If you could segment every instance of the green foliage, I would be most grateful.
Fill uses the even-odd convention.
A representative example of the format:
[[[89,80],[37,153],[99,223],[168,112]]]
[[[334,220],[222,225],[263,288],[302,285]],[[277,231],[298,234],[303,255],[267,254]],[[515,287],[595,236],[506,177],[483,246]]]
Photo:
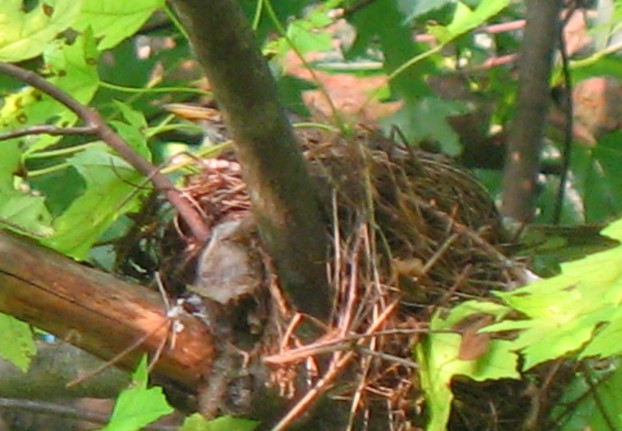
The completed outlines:
[[[497,295],[514,310],[518,311],[525,318],[505,321],[489,327],[487,331],[498,331],[521,330],[518,336],[513,342],[513,347],[522,353],[526,370],[542,363],[577,351],[579,359],[591,356],[603,356],[607,357],[619,354],[621,350],[605,341],[619,330],[622,315],[617,311],[622,297],[622,247],[617,247],[609,250],[593,254],[579,260],[562,264],[562,272],[557,276],[539,281],[511,292],[498,292]],[[603,234],[619,241],[622,237],[622,221],[618,221],[604,230]]]
[[[98,47],[100,51],[114,47],[122,41],[137,32],[140,28],[156,9],[164,6],[165,0],[135,0],[131,1],[119,0],[111,0],[103,2],[98,0],[82,0],[83,4],[79,15],[72,25],[75,30],[84,31],[90,27],[99,40]]]
[[[121,216],[138,208],[140,195],[146,187],[138,187],[145,179],[102,143],[43,135],[32,135],[3,141],[0,146],[0,226],[34,238],[49,247],[78,259],[85,259],[93,245]],[[0,61],[20,62],[86,106],[92,102],[101,85],[97,67],[103,50],[112,48],[121,41],[133,35],[163,1],[126,2],[117,0],[108,2],[71,0],[51,0],[35,3],[29,11],[21,0],[0,1]],[[3,77],[0,83],[4,99],[0,110],[0,128],[3,132],[47,124],[68,128],[76,124],[76,115],[54,99],[30,87]],[[111,429],[137,429],[171,407],[164,407],[160,390],[146,391],[146,376],[142,376],[140,386],[129,391],[120,402]],[[29,326],[6,315],[0,315],[0,354],[25,372],[36,349]],[[131,100],[115,103],[111,115],[122,119],[110,122],[133,148],[146,158],[152,158],[145,139],[147,124],[142,114],[130,108]],[[142,408],[150,405],[144,418],[123,419],[132,414],[131,405]]]
[[[457,333],[450,333],[466,319],[476,315],[490,315],[500,319],[508,310],[504,307],[490,302],[467,302],[453,309],[447,317],[441,317],[441,313],[436,313],[430,324],[431,333],[417,346],[416,357],[420,366],[421,388],[425,394],[429,416],[427,431],[444,431],[449,418],[453,396],[450,385],[453,378],[457,376],[466,376],[476,381],[493,380],[503,378],[519,378],[518,367],[518,356],[513,350],[513,342],[502,340],[491,340],[483,339],[479,342],[485,344],[484,349],[474,358],[463,359],[465,346],[469,341]]]
[[[27,371],[32,358],[36,352],[36,346],[33,340],[31,329],[29,325],[6,314],[0,313],[0,332],[4,340],[9,340],[11,341],[0,342],[0,357],[9,361],[19,368],[23,372]]]
[[[3,142],[0,150],[3,154],[0,177],[0,223],[23,234],[40,239],[48,246],[79,259],[84,259],[92,246],[120,215],[137,209],[136,185],[141,183],[141,177],[125,162],[112,154],[105,146],[96,144],[78,147],[74,151],[58,137],[41,135]],[[92,100],[100,84],[96,66],[102,49],[110,47],[133,34],[162,2],[105,2],[81,1],[42,3],[30,12],[21,12],[21,1],[2,3],[0,15],[16,18],[6,25],[9,36],[1,49],[3,60],[22,61],[41,54],[49,82],[86,104]],[[66,127],[75,124],[77,116],[55,100],[28,87],[15,86],[5,98],[5,102],[0,111],[0,125],[7,130],[43,124],[54,124]],[[119,101],[115,106],[127,121],[112,123],[123,137],[145,157],[150,157],[144,137],[146,123],[143,117]],[[70,188],[56,189],[56,195],[45,196],[38,190],[31,189],[34,182],[42,190],[52,190],[49,184],[58,179],[57,172],[70,169],[79,175],[83,181],[73,182],[82,194],[76,195]],[[71,40],[58,34],[68,28],[83,30]],[[53,145],[54,151],[46,152]],[[63,208],[61,214],[54,211]],[[58,206],[57,201],[65,202]]]
[[[84,192],[59,216],[53,222],[54,234],[42,240],[43,244],[78,259],[84,259],[93,245],[120,215],[138,208],[140,194],[136,191],[136,185],[141,183],[142,177],[122,159],[110,153],[107,147],[101,143],[96,143],[66,161],[84,178],[86,185]],[[94,208],[103,208],[103,211],[94,211]]]
[[[78,0],[51,0],[39,3],[32,11],[24,12],[22,0],[4,0],[0,13],[0,55],[0,61],[23,61],[40,55],[48,45],[54,41],[58,33],[67,29],[77,19],[82,3]]]
[[[174,410],[167,402],[161,388],[157,387],[152,388],[148,388],[148,372],[147,357],[143,356],[137,368],[133,374],[133,381],[130,387],[122,392],[117,399],[110,421],[102,431],[129,431],[140,430],[146,425],[165,415],[172,413]]]
[[[559,431],[572,431],[579,430],[606,431],[622,429],[622,416],[619,412],[622,401],[622,370],[618,359],[604,364],[594,364],[598,366],[588,368],[584,367],[583,373],[577,373],[565,392],[557,408],[551,413],[551,422],[557,424]]]
[[[473,10],[459,1],[449,25],[428,26],[427,31],[437,38],[438,43],[432,48],[412,42],[410,20],[430,10],[444,5],[444,2],[436,3],[428,9],[421,6],[423,2],[399,2],[392,0],[384,0],[375,2],[354,15],[352,22],[357,28],[357,41],[352,50],[360,53],[377,36],[384,58],[384,68],[389,77],[392,96],[402,98],[405,103],[403,108],[395,115],[387,120],[390,124],[397,125],[412,142],[430,139],[439,141],[443,151],[451,155],[458,155],[462,151],[457,135],[447,122],[447,117],[465,113],[463,105],[455,101],[443,100],[433,94],[426,81],[429,74],[439,74],[438,65],[442,63],[441,50],[461,35],[486,22],[501,11],[510,3],[506,0],[484,0]]]
[[[620,309],[622,297],[622,245],[612,249],[592,254],[576,261],[561,264],[561,274],[509,292],[494,292],[504,304],[482,301],[469,301],[453,309],[444,317],[438,312],[430,325],[433,331],[418,348],[416,353],[421,365],[421,380],[430,413],[429,431],[444,430],[449,417],[452,395],[449,383],[454,376],[463,375],[477,381],[505,378],[520,379],[520,374],[548,361],[565,358],[582,361],[592,358],[607,360],[621,356],[622,348],[616,341],[622,334],[622,313]],[[564,420],[574,424],[578,421],[586,421],[596,429],[610,429],[603,426],[603,414],[592,409],[599,396],[605,399],[608,413],[615,416],[615,424],[621,419],[618,399],[620,388],[619,360],[614,362],[603,387],[599,386],[597,392],[577,389],[586,386],[586,374],[578,374],[566,395],[566,401],[578,398],[580,407],[568,417],[567,412],[560,406],[553,415],[564,415]],[[496,322],[476,332],[478,336],[493,335],[493,339],[482,338],[479,343],[489,343],[474,360],[460,360],[470,335],[460,323],[483,315]],[[602,234],[622,242],[622,219],[603,230]],[[513,333],[512,340],[494,339],[494,334]],[[441,332],[454,330],[461,328],[462,335]],[[565,425],[559,429],[568,430],[583,429]]]

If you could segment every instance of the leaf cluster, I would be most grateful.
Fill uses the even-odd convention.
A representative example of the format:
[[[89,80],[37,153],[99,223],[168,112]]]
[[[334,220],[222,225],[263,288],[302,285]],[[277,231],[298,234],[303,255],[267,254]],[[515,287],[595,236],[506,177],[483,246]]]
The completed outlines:
[[[603,425],[603,416],[610,414],[620,415],[616,404],[617,396],[610,388],[615,382],[619,373],[617,363],[610,360],[619,357],[622,350],[615,341],[620,334],[622,326],[620,307],[622,299],[621,245],[609,250],[593,254],[581,259],[563,264],[559,275],[538,281],[512,291],[495,293],[501,302],[469,301],[451,310],[446,316],[439,312],[431,321],[431,330],[440,332],[429,335],[417,349],[417,357],[422,364],[421,376],[430,410],[430,430],[444,430],[449,418],[453,396],[450,386],[453,378],[460,375],[476,380],[519,379],[538,366],[547,362],[561,359],[577,361],[608,361],[610,368],[607,373],[598,372],[607,385],[595,391],[591,388],[585,388],[587,380],[593,379],[591,370],[577,374],[575,382],[565,397],[580,399],[581,410],[570,415],[559,406],[555,414],[565,419],[555,419],[560,429],[585,429],[567,427],[566,423],[576,424],[589,406],[594,407],[595,399],[604,399],[607,411],[598,411],[582,418],[584,426],[605,430],[610,429]],[[464,331],[455,332],[460,323],[484,315],[495,323],[474,329],[481,350],[472,357],[465,357],[465,349],[475,336]],[[604,230],[603,234],[617,241],[622,241],[622,221],[617,221]],[[584,390],[579,397],[578,392],[581,385]],[[510,338],[501,336],[510,333]]]

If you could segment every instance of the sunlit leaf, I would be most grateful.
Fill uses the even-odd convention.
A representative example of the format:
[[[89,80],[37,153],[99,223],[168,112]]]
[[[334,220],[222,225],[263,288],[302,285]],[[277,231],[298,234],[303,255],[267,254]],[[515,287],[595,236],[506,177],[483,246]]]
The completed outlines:
[[[518,357],[513,351],[512,342],[494,339],[490,339],[487,351],[474,360],[461,360],[460,355],[463,339],[462,335],[443,332],[453,330],[456,324],[465,318],[476,313],[484,313],[492,316],[501,317],[508,311],[505,307],[489,302],[479,302],[471,301],[463,304],[452,310],[449,315],[443,318],[438,314],[434,316],[430,324],[431,333],[426,336],[423,342],[418,344],[416,354],[420,367],[421,387],[424,391],[429,415],[427,431],[445,431],[451,410],[451,403],[453,399],[453,394],[451,390],[451,381],[455,376],[462,375],[477,381],[492,380],[504,378],[519,378],[518,367]]]
[[[297,20],[291,23],[287,28],[287,34],[291,42],[297,49],[301,53],[329,51],[332,47],[332,37],[326,32],[317,31],[317,29],[328,25],[332,20],[324,13],[316,12],[302,20]]]
[[[0,357],[5,359],[11,362],[23,372],[27,371],[31,361],[36,352],[36,346],[34,342],[30,325],[18,320],[11,316],[0,313]]]
[[[141,429],[146,425],[156,420],[165,415],[172,413],[174,410],[167,402],[161,387],[147,388],[147,359],[144,355],[133,376],[133,382],[130,387],[122,392],[116,400],[115,406],[109,424],[101,431],[136,431]]]
[[[140,188],[142,177],[124,161],[111,153],[105,145],[99,144],[90,147],[67,161],[85,178],[86,188],[83,194],[74,201],[64,213],[54,220],[55,234],[42,242],[46,245],[74,258],[84,259],[92,246],[109,226],[121,215],[137,209],[139,204]]]
[[[50,70],[54,75],[49,77],[49,81],[82,103],[88,103],[96,92],[99,84],[96,65],[97,54],[92,36],[88,32],[77,37],[71,45],[58,41],[51,43],[45,48],[44,57],[48,63]],[[21,129],[28,126],[46,124],[57,124],[66,127],[75,124],[77,118],[76,114],[56,100],[30,87],[26,87],[5,97],[3,105],[0,109],[0,127],[9,130]],[[26,144],[24,153],[36,151],[58,142],[60,138],[55,136],[39,135],[22,139]]]
[[[14,186],[14,176],[18,169],[21,159],[21,151],[19,147],[19,141],[15,139],[1,142],[0,149],[0,190],[13,190]]]
[[[485,22],[499,13],[510,4],[510,0],[481,0],[475,9],[471,9],[462,2],[458,1],[453,21],[448,25],[440,38],[440,43],[446,43],[450,40],[471,30],[481,25]]]
[[[22,0],[3,0],[0,4],[0,61],[15,62],[26,60],[40,55],[46,48],[48,43],[52,41],[59,33],[72,25],[79,14],[82,0],[48,0],[44,2],[38,2],[36,7],[32,11],[24,12]]]
[[[54,231],[51,225],[52,219],[45,204],[45,198],[41,196],[37,196],[17,191],[12,191],[8,190],[4,191],[0,190],[0,226],[13,230],[19,233],[37,238],[50,237]]]
[[[109,49],[135,33],[147,20],[156,9],[164,6],[164,0],[135,0],[131,1],[121,0],[83,0],[83,5],[73,28],[84,31],[88,26],[92,29],[96,38],[100,39],[97,47],[101,50]]]
[[[609,250],[593,254],[582,259],[560,265],[562,273],[552,278],[541,280],[511,292],[495,293],[514,309],[520,312],[526,318],[506,321],[491,326],[486,330],[495,331],[519,330],[519,334],[513,342],[516,349],[520,350],[525,359],[525,370],[547,361],[558,358],[570,353],[578,352],[586,346],[597,329],[613,320],[615,324],[608,329],[604,326],[605,334],[617,333],[618,325],[616,321],[621,315],[616,311],[622,301],[622,245]],[[593,345],[588,345],[587,355],[608,355],[616,350],[605,346],[601,338],[597,336]],[[620,226],[622,220],[614,223],[602,233],[620,241]]]

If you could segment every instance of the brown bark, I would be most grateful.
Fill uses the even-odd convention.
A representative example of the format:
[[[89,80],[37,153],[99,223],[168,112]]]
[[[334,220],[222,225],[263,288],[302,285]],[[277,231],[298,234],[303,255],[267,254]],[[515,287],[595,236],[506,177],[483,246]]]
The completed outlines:
[[[119,360],[118,365],[126,369],[134,368],[142,353],[154,354],[170,335],[166,311],[159,294],[144,287],[121,281],[109,274],[84,266],[18,237],[0,231],[0,312],[4,312],[53,334],[105,360],[110,360],[140,339],[145,338],[141,344]],[[214,349],[211,335],[203,323],[189,315],[185,314],[179,317],[184,329],[178,334],[173,348],[166,346],[154,369],[153,375],[186,390],[194,390],[199,386],[203,377],[212,365]]]
[[[196,55],[206,74],[233,138],[236,150],[253,205],[253,211],[262,240],[274,260],[281,284],[300,310],[319,317],[327,317],[330,311],[331,298],[326,277],[325,262],[328,242],[316,194],[292,128],[278,99],[276,87],[269,68],[257,45],[252,31],[236,0],[213,0],[208,3],[202,0],[170,0],[188,30]]]
[[[559,16],[563,5],[563,0],[529,0],[527,4],[527,22],[519,62],[519,89],[517,103],[517,114],[512,126],[508,142],[508,149],[503,181],[503,201],[501,211],[503,215],[521,222],[528,222],[532,219],[536,193],[536,179],[539,169],[540,155],[547,117],[547,113],[550,96],[549,85],[553,56],[559,31],[560,20]]]

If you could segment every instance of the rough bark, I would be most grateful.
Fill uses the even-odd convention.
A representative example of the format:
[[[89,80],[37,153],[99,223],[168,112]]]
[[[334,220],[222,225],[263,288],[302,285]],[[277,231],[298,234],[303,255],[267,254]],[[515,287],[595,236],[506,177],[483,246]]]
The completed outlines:
[[[316,194],[295,136],[284,109],[279,102],[275,83],[269,68],[258,47],[246,18],[235,0],[213,0],[208,3],[202,0],[170,0],[188,30],[195,53],[207,76],[226,123],[230,130],[253,205],[253,210],[262,240],[274,260],[281,284],[300,310],[319,317],[326,317],[330,311],[331,298],[326,278],[325,262],[327,250],[327,238]]]
[[[138,341],[144,339],[138,346],[119,359],[117,365],[129,370],[136,366],[138,358],[144,353],[154,354],[170,335],[166,310],[158,293],[143,287],[118,280],[111,275],[86,267],[23,239],[0,232],[0,311],[11,315],[46,331],[105,360],[110,360]],[[174,347],[165,347],[153,371],[153,375],[184,390],[195,390],[211,367],[214,355],[214,349],[211,335],[204,324],[188,314],[182,314],[179,318],[184,330],[177,334]]]
[[[508,143],[508,148],[503,183],[503,201],[501,211],[503,215],[521,222],[527,222],[532,219],[536,193],[536,178],[539,168],[540,156],[547,117],[548,104],[550,97],[549,84],[554,53],[560,25],[560,14],[564,0],[529,0],[527,4],[527,21],[523,42],[520,53],[519,72],[519,86],[517,104],[517,114],[512,125]]]

